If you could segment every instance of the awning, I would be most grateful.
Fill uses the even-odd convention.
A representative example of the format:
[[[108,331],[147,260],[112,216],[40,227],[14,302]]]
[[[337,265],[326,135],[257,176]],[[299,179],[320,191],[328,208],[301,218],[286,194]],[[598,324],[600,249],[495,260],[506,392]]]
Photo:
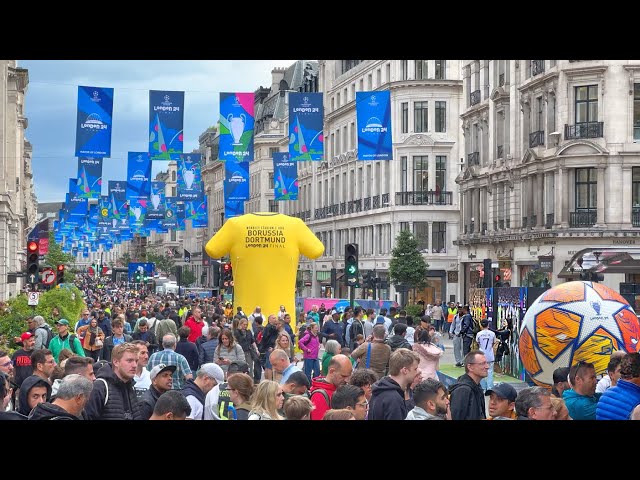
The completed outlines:
[[[569,261],[562,269],[558,275],[561,278],[571,278],[577,276],[581,273],[587,271],[598,273],[640,273],[640,247],[634,247],[623,246],[619,247],[594,247],[583,249],[575,253]]]

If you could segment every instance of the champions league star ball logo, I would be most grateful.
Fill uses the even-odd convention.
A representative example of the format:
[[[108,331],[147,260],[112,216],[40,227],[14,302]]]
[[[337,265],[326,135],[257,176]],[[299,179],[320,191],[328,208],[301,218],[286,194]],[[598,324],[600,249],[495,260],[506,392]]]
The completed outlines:
[[[169,95],[165,95],[164,97],[164,101],[160,103],[165,106],[171,106],[172,104],[171,100],[170,102],[170,97]]]
[[[593,363],[597,374],[605,374],[610,357],[613,352],[620,350],[631,353],[639,350],[640,326],[637,316],[633,310],[619,293],[601,284],[589,282],[575,281],[559,285],[543,293],[527,311],[520,328],[520,336],[518,345],[520,358],[525,369],[533,382],[542,386],[551,386],[553,382],[553,371],[560,367],[568,367],[580,361]]]
[[[99,92],[95,90],[92,93],[93,95],[91,99],[94,102],[100,102],[101,100],[99,97]]]

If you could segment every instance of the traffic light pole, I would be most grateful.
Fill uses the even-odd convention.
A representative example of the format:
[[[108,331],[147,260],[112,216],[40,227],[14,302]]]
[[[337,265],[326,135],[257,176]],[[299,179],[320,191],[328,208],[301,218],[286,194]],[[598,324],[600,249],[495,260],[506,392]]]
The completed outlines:
[[[353,310],[354,307],[355,299],[355,287],[351,286],[349,286],[349,298],[350,306]]]

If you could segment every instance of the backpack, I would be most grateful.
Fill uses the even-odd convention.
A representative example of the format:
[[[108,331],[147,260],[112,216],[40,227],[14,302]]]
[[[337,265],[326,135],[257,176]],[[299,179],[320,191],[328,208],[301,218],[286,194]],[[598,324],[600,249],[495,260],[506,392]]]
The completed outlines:
[[[42,348],[49,348],[49,345],[51,340],[54,336],[54,334],[51,328],[46,322],[43,326],[39,327],[38,328],[38,329],[42,329],[46,331],[46,338],[44,343],[43,344]]]
[[[74,350],[75,339],[78,337],[74,334],[70,334],[69,337],[69,348],[73,353],[77,353]]]
[[[328,410],[332,408],[331,403],[331,399],[329,396],[327,391],[321,388],[318,388],[310,392],[309,398],[310,398],[316,393],[320,393],[324,398],[325,399],[328,406]]]

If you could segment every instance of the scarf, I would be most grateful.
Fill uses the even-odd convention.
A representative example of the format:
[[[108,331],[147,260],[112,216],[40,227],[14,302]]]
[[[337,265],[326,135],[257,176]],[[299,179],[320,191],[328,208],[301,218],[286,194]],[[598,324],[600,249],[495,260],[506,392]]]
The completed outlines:
[[[89,344],[90,346],[94,346],[96,338],[97,338],[99,331],[99,326],[93,327],[92,328],[90,324],[88,330],[87,328],[87,333],[90,335],[89,340]]]

